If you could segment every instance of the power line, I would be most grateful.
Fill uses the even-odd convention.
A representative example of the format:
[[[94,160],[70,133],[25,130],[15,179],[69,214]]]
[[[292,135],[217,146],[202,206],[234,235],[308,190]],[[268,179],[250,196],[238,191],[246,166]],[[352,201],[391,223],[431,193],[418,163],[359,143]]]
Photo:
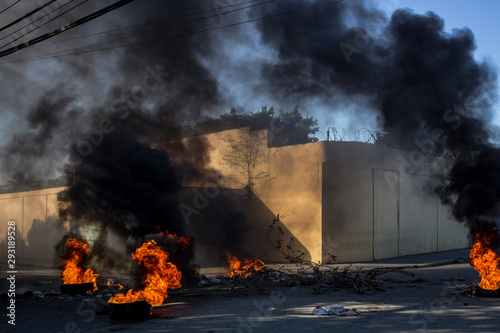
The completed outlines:
[[[5,10],[0,11],[0,14],[4,13],[6,11],[21,1],[22,0],[17,0],[16,2],[10,5],[4,9]]]
[[[54,44],[68,41],[100,35],[108,33],[111,33],[134,28],[145,26],[178,19],[181,18],[217,11],[217,9],[210,9],[208,10],[191,13],[165,19],[125,27],[100,32],[61,40],[54,42]],[[224,14],[230,13],[241,10],[246,9],[268,3],[276,1],[277,0],[271,0],[244,7],[224,12]],[[219,14],[201,18],[191,21],[180,23],[169,27],[174,27],[180,25],[191,23],[215,17],[219,15]],[[233,7],[237,5],[241,5],[255,2],[261,0],[252,0],[247,2],[219,7],[222,9],[230,7]],[[130,35],[123,38],[137,36],[139,35]]]
[[[26,43],[19,44],[19,45],[1,52],[0,53],[0,57],[2,57],[15,52],[19,50],[38,43],[44,40],[51,38],[56,35],[70,29],[90,21],[107,13],[131,2],[136,0],[122,0],[93,13],[53,31],[49,33],[40,36],[31,40]]]
[[[45,25],[60,17],[65,14],[89,1],[90,0],[84,0],[84,1],[79,4],[78,4],[64,12],[58,15],[37,27],[16,38],[0,47],[0,49],[2,49],[27,35]],[[27,24],[19,29],[12,32],[8,35],[1,38],[0,37],[0,41],[14,34],[19,31],[36,22],[54,13],[58,10],[66,6],[75,1],[76,0],[71,0],[49,13],[48,13],[34,21]]]
[[[18,19],[17,19],[12,22],[1,28],[0,27],[0,31],[2,31],[19,22],[29,17],[42,9],[46,7],[57,0],[52,0],[40,6],[34,10],[26,14],[22,17]]]
[[[210,12],[216,11],[218,9],[211,9],[209,10],[201,11],[188,14],[184,14],[179,16],[167,19],[155,21],[148,23],[109,31],[107,32],[112,32],[125,29],[132,28],[140,26],[153,24],[166,21],[173,20],[179,18],[187,17],[205,13]],[[130,35],[99,43],[91,45],[95,46],[103,44],[107,44],[114,41],[121,40],[131,37],[135,37],[145,35],[150,33],[142,33],[140,34]],[[224,12],[229,13],[265,4],[276,1],[277,0],[269,0],[244,7],[239,8]],[[200,18],[185,22],[183,22],[170,26],[170,28],[203,20],[218,16],[218,14]],[[50,53],[43,55],[46,56],[56,54],[67,51],[59,51]],[[250,3],[255,2],[260,0],[253,0],[243,3],[238,4],[238,5]],[[87,46],[73,49],[73,51],[86,48]],[[220,8],[234,7],[236,5],[229,5]],[[104,32],[94,34],[92,35],[96,35],[104,33]],[[91,34],[87,36],[92,36]],[[68,39],[66,40],[72,40]],[[1,58],[1,52],[0,55]]]
[[[129,35],[113,39],[98,43],[93,44],[90,46],[96,46],[104,44],[108,44],[108,43],[121,40],[132,37],[136,37],[150,34],[150,32],[141,33],[137,34]],[[189,24],[200,21],[219,16],[217,15],[212,15],[196,19],[189,21],[183,22],[169,26],[171,28],[184,25]],[[241,10],[250,8],[269,3],[276,1],[277,0],[270,0],[263,2],[236,9],[231,10],[224,13],[230,13]],[[143,24],[144,25],[149,25],[149,24],[162,22],[168,20],[160,20],[151,23]],[[88,46],[84,46],[73,50],[75,51],[80,49],[84,49]],[[59,51],[49,54],[55,54],[60,53],[66,51]],[[213,9],[199,13],[214,11]],[[231,7],[235,5],[230,5],[226,7]],[[142,26],[143,25],[137,25],[133,27]],[[96,33],[95,35],[103,33]],[[92,36],[91,34],[86,36]],[[249,2],[254,2],[253,0]],[[225,6],[221,8],[226,8]],[[126,29],[125,27],[121,29]],[[114,32],[113,30],[109,32]],[[68,39],[66,40],[72,40]],[[187,15],[182,15],[185,16]]]
[[[89,46],[82,47],[75,49],[55,52],[36,57],[17,60],[5,62],[1,62],[0,64],[27,62],[29,61],[40,60],[63,57],[73,55],[83,54],[109,50],[113,49],[133,46],[143,44],[161,41],[173,38],[183,37],[226,28],[237,26],[262,20],[291,14],[321,6],[340,3],[344,2],[346,0],[334,0],[330,1],[327,1],[320,4],[313,5],[266,16],[262,17],[234,23],[218,27],[210,28],[192,32],[163,37],[150,40],[137,42],[114,46],[91,50],[76,51]],[[96,44],[88,45],[92,46],[109,43],[109,41]],[[72,50],[73,52],[65,54],[59,54],[57,53],[67,52]],[[0,57],[2,56],[0,52]]]

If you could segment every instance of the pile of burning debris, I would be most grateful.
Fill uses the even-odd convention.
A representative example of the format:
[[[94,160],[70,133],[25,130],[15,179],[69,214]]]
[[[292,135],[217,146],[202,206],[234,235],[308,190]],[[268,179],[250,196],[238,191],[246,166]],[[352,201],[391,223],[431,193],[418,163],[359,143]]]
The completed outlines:
[[[104,284],[98,285],[98,279],[100,275],[95,273],[92,269],[84,266],[90,249],[86,243],[75,238],[71,238],[66,241],[65,250],[61,264],[62,282],[60,292],[51,292],[57,297],[84,297],[85,301],[92,297],[96,297],[107,300],[106,304],[96,307],[97,314],[109,314],[110,319],[136,319],[145,318],[149,316],[153,307],[162,305],[169,296],[169,291],[181,287],[182,274],[179,268],[170,261],[169,253],[154,240],[147,240],[131,255],[142,270],[143,280],[138,284],[140,288],[129,288],[127,283],[122,284],[109,280]],[[226,252],[229,271],[223,276],[209,279],[205,276],[200,276],[199,287],[218,285],[226,285],[232,282],[233,288],[248,282],[262,281],[269,273],[262,261],[248,258],[239,259],[231,253]],[[162,236],[184,248],[190,246],[190,239],[185,236],[178,236],[165,231]]]
[[[65,253],[61,264],[62,270],[62,278],[61,293],[73,295],[98,295],[110,298],[106,306],[96,309],[101,314],[109,313],[109,317],[113,319],[137,319],[149,316],[151,307],[161,305],[168,296],[168,290],[180,288],[182,273],[176,266],[169,261],[169,254],[153,240],[146,241],[132,254],[132,258],[136,261],[143,271],[145,276],[141,284],[142,288],[134,290],[130,288],[125,292],[126,287],[109,281],[104,285],[105,289],[98,290],[97,279],[99,275],[94,273],[92,269],[83,267],[89,250],[88,245],[74,238],[69,238],[66,243]],[[178,242],[186,242],[185,238],[178,237]],[[165,237],[175,237],[166,232]]]
[[[100,276],[91,269],[83,266],[90,248],[83,242],[72,238],[67,240],[65,251],[61,265],[62,271],[62,277],[61,294],[99,297],[107,299],[107,304],[96,309],[101,314],[108,313],[110,318],[114,319],[131,318],[143,318],[149,315],[152,307],[162,305],[169,295],[170,291],[181,287],[182,272],[169,261],[169,253],[160,246],[153,240],[147,240],[131,255],[144,272],[144,278],[139,285],[143,288],[130,288],[126,283],[122,284],[109,280],[98,287],[97,280]],[[324,268],[318,265],[299,268],[296,273],[266,266],[261,260],[250,258],[238,258],[230,252],[226,252],[228,271],[223,275],[209,277],[201,275],[197,286],[200,290],[216,286],[236,292],[255,287],[261,293],[266,294],[265,287],[278,285],[285,286],[305,285],[313,287],[313,294],[319,294],[328,291],[343,289],[350,289],[361,293],[370,294],[384,290],[383,286],[386,282],[376,279],[379,275],[389,272],[397,272],[413,276],[413,274],[399,269],[378,269],[366,271],[358,270],[354,271],[348,268],[341,270],[335,267]],[[180,244],[189,245],[189,238],[181,237],[165,232],[165,237],[169,237]]]
[[[60,298],[76,298],[86,302],[99,300],[96,309],[96,314],[108,314],[110,319],[141,319],[149,317],[153,308],[162,305],[174,289],[181,288],[182,272],[171,260],[170,254],[154,240],[147,240],[131,255],[143,272],[141,281],[133,289],[131,281],[125,279],[117,283],[110,279],[103,283],[97,283],[102,277],[91,269],[84,266],[89,252],[89,247],[86,243],[75,238],[71,238],[66,241],[65,251],[61,263],[62,283],[59,292],[29,292],[21,297],[33,299]],[[205,292],[211,293],[218,289],[240,296],[247,294],[251,287],[260,293],[267,295],[265,288],[280,286],[286,287],[302,285],[311,286],[313,294],[322,294],[333,291],[350,290],[363,294],[374,294],[394,287],[393,283],[404,282],[417,283],[422,281],[415,280],[415,274],[407,270],[416,267],[388,267],[365,270],[361,268],[353,269],[349,266],[341,269],[334,265],[320,265],[305,261],[296,256],[293,261],[298,264],[295,271],[283,265],[266,265],[260,260],[252,258],[240,258],[226,251],[227,270],[225,274],[208,277],[204,275],[199,276],[197,285],[192,288],[182,288],[186,291]],[[491,248],[491,238],[477,235],[475,243],[470,252],[470,263],[480,274],[482,280],[467,284],[456,284],[450,292],[458,295],[500,297],[500,273],[498,266],[500,259]],[[164,237],[184,248],[190,246],[190,238],[164,232]],[[407,279],[395,279],[394,273]],[[181,295],[179,290],[173,295]]]

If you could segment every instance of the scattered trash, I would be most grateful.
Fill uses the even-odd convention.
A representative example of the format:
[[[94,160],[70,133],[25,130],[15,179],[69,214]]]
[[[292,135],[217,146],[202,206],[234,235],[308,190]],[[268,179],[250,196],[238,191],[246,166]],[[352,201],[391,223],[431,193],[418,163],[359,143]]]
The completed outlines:
[[[454,287],[455,290],[460,291],[461,294],[473,297],[475,297],[477,293],[477,289],[479,288],[478,284],[479,286],[480,281],[474,281],[474,282],[467,284],[459,284]],[[457,301],[459,299],[458,295],[457,297]]]
[[[362,312],[358,310],[353,308],[345,308],[340,305],[334,304],[328,306],[324,308],[320,306],[316,306],[314,310],[313,309],[313,314],[318,316],[325,315],[349,316],[354,316],[358,315]]]
[[[329,313],[324,309],[320,306],[316,306],[314,310],[313,309],[313,314],[318,316],[323,315],[328,315]]]

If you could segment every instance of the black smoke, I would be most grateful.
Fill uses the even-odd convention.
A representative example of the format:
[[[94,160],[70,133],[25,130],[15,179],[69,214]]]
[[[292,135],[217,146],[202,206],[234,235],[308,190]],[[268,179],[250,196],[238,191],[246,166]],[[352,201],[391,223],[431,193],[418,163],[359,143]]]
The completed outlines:
[[[156,224],[182,234],[184,230],[175,207],[181,179],[205,174],[206,158],[189,158],[179,164],[170,154],[153,149],[152,143],[174,140],[180,136],[182,126],[218,111],[232,99],[220,87],[221,80],[208,64],[225,65],[248,55],[225,49],[229,41],[238,45],[242,40],[258,44],[258,50],[268,56],[242,64],[231,77],[232,83],[248,82],[247,90],[241,94],[273,96],[279,102],[313,100],[334,110],[347,101],[358,105],[356,117],[362,117],[365,107],[378,115],[378,127],[403,142],[425,137],[430,144],[443,145],[460,156],[437,190],[443,202],[451,206],[456,219],[468,223],[473,231],[479,220],[498,221],[498,200],[496,174],[499,167],[497,146],[491,143],[494,138],[491,123],[497,88],[497,76],[490,63],[474,58],[476,45],[473,33],[467,27],[445,32],[443,19],[434,13],[417,14],[409,9],[398,9],[389,18],[369,1],[351,1],[289,0],[256,5],[239,17],[254,22],[220,29],[224,21],[200,20],[206,10],[215,10],[214,3],[201,1],[141,1],[126,6],[86,26],[89,30],[76,29],[53,40],[65,46],[75,43],[79,48],[77,54],[18,65],[30,87],[38,83],[36,92],[0,92],[7,105],[14,109],[27,103],[32,111],[24,121],[24,130],[4,142],[4,169],[11,174],[24,169],[29,173],[37,173],[38,168],[27,168],[33,160],[55,169],[70,157],[66,170],[67,180],[74,185],[71,194],[76,216],[109,226],[125,236],[141,238]],[[60,47],[41,43],[42,49],[27,48],[23,55],[36,56],[39,51],[54,51]],[[224,226],[245,219],[225,211]],[[3,83],[15,76],[5,69],[0,74]],[[97,33],[123,27],[104,38]],[[195,155],[207,156],[201,142]],[[22,87],[19,79],[13,79],[10,86],[17,88]],[[258,73],[258,82],[246,79],[252,73]],[[179,152],[185,152],[183,145],[169,145]],[[80,37],[88,33],[88,37],[63,42],[65,38]],[[241,33],[248,27],[255,28],[256,33]],[[28,7],[19,7],[19,14],[29,11]],[[29,97],[30,102],[23,103],[20,95]],[[92,4],[88,9],[96,10],[99,4]],[[46,177],[46,172],[35,178]]]
[[[0,93],[5,107],[3,114],[14,125],[3,133],[5,138],[0,147],[2,154],[2,176],[7,179],[20,170],[35,180],[59,176],[60,166],[66,162],[68,142],[85,139],[85,133],[99,128],[99,121],[108,116],[118,114],[134,127],[138,135],[155,142],[178,136],[179,128],[206,113],[211,113],[219,107],[222,99],[216,80],[200,59],[200,55],[210,55],[214,46],[209,35],[190,34],[203,27],[204,21],[197,22],[198,15],[187,15],[205,10],[205,2],[193,1],[176,2],[166,1],[143,1],[127,5],[96,20],[50,39],[50,43],[42,43],[1,59],[7,62],[0,74],[0,81],[9,83],[9,88]],[[30,29],[40,27],[16,43],[22,42],[29,38],[52,30],[64,22],[68,23],[105,6],[104,2],[85,5],[65,14],[64,18],[43,26],[40,22],[29,25]],[[14,5],[6,14],[6,20],[16,18],[37,7],[35,3]],[[55,2],[46,12],[53,11],[50,18],[63,12]],[[0,44],[5,43],[21,33],[6,38]],[[30,62],[22,60],[36,58]],[[28,115],[23,109],[30,109]]]
[[[444,20],[434,13],[416,14],[410,9],[398,9],[389,18],[367,2],[355,1],[326,4],[320,1],[307,1],[308,8],[302,1],[290,1],[254,10],[255,17],[288,10],[294,14],[277,16],[257,23],[262,40],[278,53],[278,60],[262,65],[263,90],[268,89],[283,98],[295,98],[306,95],[335,103],[343,99],[362,99],[377,113],[380,128],[401,142],[410,142],[424,138],[428,146],[442,145],[459,156],[444,180],[436,189],[442,201],[450,206],[456,220],[468,223],[472,233],[477,232],[478,222],[496,224],[500,216],[500,186],[498,175],[500,150],[493,142],[492,127],[493,105],[497,98],[497,75],[491,63],[475,59],[476,44],[472,31],[466,27],[447,32],[444,28]]]
[[[182,235],[186,235],[185,222],[179,210],[179,192],[183,180],[196,181],[202,184],[219,179],[215,172],[207,178],[208,152],[210,148],[203,140],[193,141],[189,148],[179,141],[183,126],[219,110],[224,100],[215,77],[203,62],[203,57],[210,57],[216,47],[211,35],[194,33],[204,29],[210,20],[198,20],[209,7],[202,1],[138,1],[50,40],[54,43],[40,43],[37,49],[29,48],[8,58],[14,61],[49,53],[57,57],[19,63],[20,70],[26,73],[26,81],[43,78],[43,84],[32,91],[12,92],[4,99],[7,105],[17,105],[22,97],[31,107],[18,124],[18,132],[2,143],[2,169],[4,176],[11,177],[21,170],[16,179],[41,179],[62,174],[70,188],[67,193],[71,206],[60,213],[71,217],[70,236],[85,238],[91,243],[92,260],[106,269],[128,263],[129,256],[124,257],[117,248],[124,243],[128,254],[132,253],[148,235],[159,229]],[[225,207],[225,214],[235,214],[239,219],[218,218],[221,213],[214,209],[203,212],[205,219],[218,221],[217,227],[230,230],[246,230],[245,214],[233,212],[233,207]],[[192,249],[173,249],[163,243],[164,248],[174,251],[172,257],[188,275],[194,276]],[[100,2],[81,7],[65,16],[68,22],[105,6]],[[19,16],[32,9],[30,3],[14,7],[10,14]],[[223,230],[224,241],[232,245],[239,238]],[[57,27],[52,24],[36,31],[42,33]],[[16,86],[17,78],[9,73],[12,87]],[[62,49],[73,49],[73,55],[65,56]],[[7,82],[7,70],[1,73],[2,81]],[[163,149],[158,146],[158,142],[167,142],[168,147]],[[219,233],[212,228],[206,232]],[[120,244],[109,244],[118,239]]]
[[[68,192],[72,205],[71,210],[74,219],[82,219],[92,221],[100,221],[118,231],[141,235],[152,232],[157,224],[164,228],[168,222],[171,232],[179,232],[183,231],[177,209],[178,203],[176,196],[181,184],[178,179],[180,171],[173,167],[169,155],[165,152],[151,148],[148,144],[137,140],[134,133],[122,126],[116,127],[87,157],[82,158],[82,162],[68,171],[69,180],[72,184]]]

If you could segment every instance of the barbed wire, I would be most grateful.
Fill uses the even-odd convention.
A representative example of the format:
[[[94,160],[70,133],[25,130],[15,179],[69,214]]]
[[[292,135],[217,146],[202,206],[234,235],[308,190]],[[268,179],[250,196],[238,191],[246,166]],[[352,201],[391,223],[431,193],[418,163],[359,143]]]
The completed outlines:
[[[357,130],[353,131],[348,131],[344,128],[340,130],[334,127],[329,127],[327,133],[327,141],[346,141],[366,143],[376,143],[377,139],[381,134],[380,132],[374,131],[367,128],[361,128]]]
[[[415,142],[410,139],[406,140],[402,140],[389,134],[377,131],[371,130],[367,128],[362,128],[352,131],[347,131],[345,128],[340,130],[334,127],[329,127],[327,131],[327,141],[340,142],[357,142],[362,143],[377,144],[406,151],[417,151],[429,157],[438,157],[446,159],[450,159],[455,161],[464,160],[472,161],[475,155],[472,153],[467,153],[453,150],[442,144],[433,141],[433,145],[424,145],[418,146]]]

